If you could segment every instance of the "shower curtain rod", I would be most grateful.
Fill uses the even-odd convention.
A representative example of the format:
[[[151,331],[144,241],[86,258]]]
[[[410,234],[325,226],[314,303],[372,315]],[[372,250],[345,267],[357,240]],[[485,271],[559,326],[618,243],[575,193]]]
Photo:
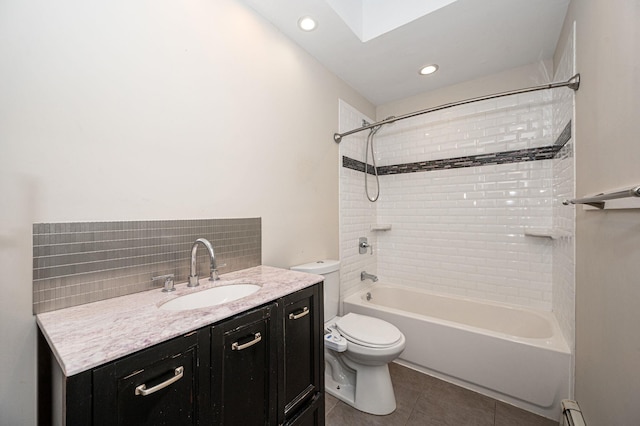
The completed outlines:
[[[390,117],[375,123],[370,124],[342,133],[334,133],[334,141],[339,144],[343,137],[379,126],[414,117],[420,115],[437,111],[457,106],[463,105],[480,101],[493,99],[511,95],[520,94],[543,90],[563,87],[567,87],[577,92],[580,85],[580,74],[578,73],[565,82],[559,82],[505,92],[462,100],[445,104],[438,106],[409,113],[396,117]]]

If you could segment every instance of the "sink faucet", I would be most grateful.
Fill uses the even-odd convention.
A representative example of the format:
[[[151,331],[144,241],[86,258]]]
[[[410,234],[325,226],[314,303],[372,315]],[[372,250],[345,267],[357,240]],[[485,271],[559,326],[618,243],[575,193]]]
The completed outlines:
[[[361,277],[361,281],[363,281],[367,279],[371,279],[373,282],[377,282],[378,280],[377,276],[375,275],[366,273],[366,271],[362,271],[360,277]]]
[[[198,244],[202,244],[207,249],[210,259],[210,276],[209,280],[214,281],[219,279],[216,265],[216,261],[214,252],[213,248],[211,244],[207,239],[203,238],[198,238],[194,243],[191,250],[191,262],[189,280],[188,287],[194,287],[199,285],[198,280],[196,260],[196,256],[197,252]]]

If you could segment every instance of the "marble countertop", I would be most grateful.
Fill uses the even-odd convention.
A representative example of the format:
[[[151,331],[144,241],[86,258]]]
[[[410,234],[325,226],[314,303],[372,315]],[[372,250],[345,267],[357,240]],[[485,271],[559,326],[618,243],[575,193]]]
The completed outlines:
[[[264,266],[260,266],[221,275],[219,281],[211,282],[206,278],[201,279],[199,287],[189,288],[186,283],[176,285],[176,291],[167,294],[157,289],[49,312],[38,314],[36,320],[64,373],[68,377],[197,329],[214,323],[322,281],[323,276]],[[179,311],[160,310],[159,306],[177,297],[219,286],[236,283],[251,283],[261,285],[261,289],[251,295],[238,300],[211,307]]]

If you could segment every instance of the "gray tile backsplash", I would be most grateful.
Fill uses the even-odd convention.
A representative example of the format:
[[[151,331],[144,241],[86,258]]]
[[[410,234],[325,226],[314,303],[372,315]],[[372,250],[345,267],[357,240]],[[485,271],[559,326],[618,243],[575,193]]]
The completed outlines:
[[[42,223],[33,225],[33,309],[35,314],[161,287],[162,281],[152,282],[152,277],[171,273],[175,274],[177,283],[186,281],[189,273],[191,246],[196,239],[202,237],[208,239],[214,247],[220,273],[231,272],[261,264],[261,218],[242,218],[238,219],[221,219],[58,223]],[[198,273],[201,277],[208,276],[209,260],[203,246],[198,248]]]

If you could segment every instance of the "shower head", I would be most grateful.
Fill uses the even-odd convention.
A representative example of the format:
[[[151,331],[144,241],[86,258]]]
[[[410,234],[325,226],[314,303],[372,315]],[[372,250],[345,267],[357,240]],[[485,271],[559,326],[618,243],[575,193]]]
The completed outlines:
[[[390,116],[379,122],[382,123],[371,128],[370,132],[370,136],[375,135],[380,129],[384,124],[393,124],[395,121],[392,120],[396,118],[395,116]]]

